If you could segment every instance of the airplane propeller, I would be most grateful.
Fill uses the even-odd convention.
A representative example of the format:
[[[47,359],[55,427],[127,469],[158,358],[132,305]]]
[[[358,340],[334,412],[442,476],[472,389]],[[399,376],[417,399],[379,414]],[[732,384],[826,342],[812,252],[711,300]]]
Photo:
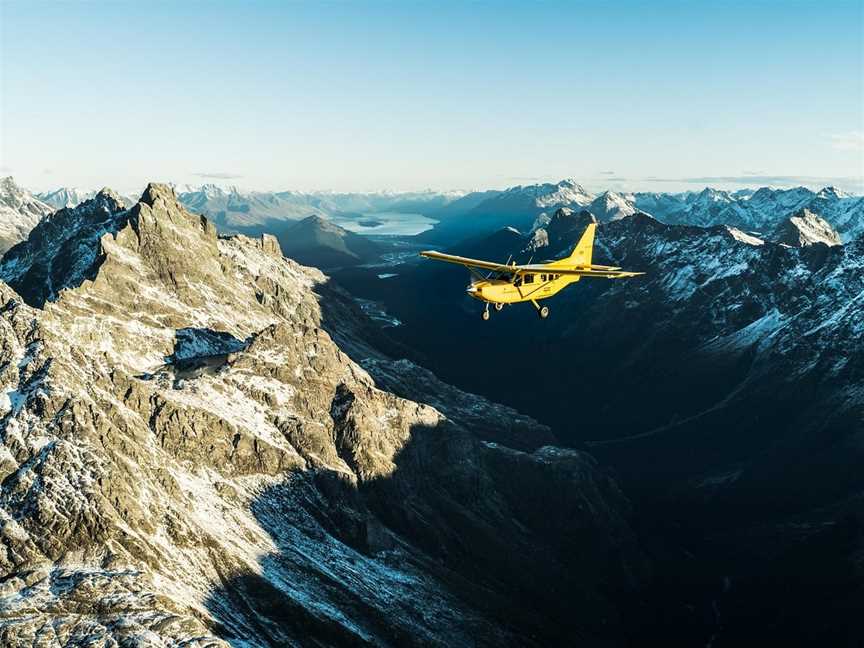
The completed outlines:
[[[484,277],[481,273],[478,272],[473,268],[469,266],[465,266],[468,270],[471,276],[476,280],[480,281],[484,281],[488,279],[488,277]]]

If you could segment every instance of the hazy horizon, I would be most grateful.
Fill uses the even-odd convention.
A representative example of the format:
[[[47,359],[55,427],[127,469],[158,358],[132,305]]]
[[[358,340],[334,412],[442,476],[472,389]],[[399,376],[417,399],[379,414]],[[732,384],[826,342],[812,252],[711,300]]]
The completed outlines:
[[[2,173],[0,177],[11,176],[18,185],[30,192],[44,194],[63,189],[92,193],[107,188],[124,195],[135,195],[143,192],[149,182],[158,182],[180,188],[199,189],[206,185],[216,186],[226,192],[235,188],[242,193],[267,193],[290,192],[301,194],[379,194],[450,193],[464,195],[474,191],[501,190],[538,184],[555,184],[568,180],[578,183],[589,193],[600,194],[609,191],[623,194],[644,192],[661,193],[698,193],[707,188],[731,192],[763,188],[782,189],[801,187],[816,191],[832,186],[848,194],[864,195],[864,184],[858,180],[837,178],[762,178],[756,177],[752,183],[731,182],[723,178],[707,178],[687,180],[661,179],[645,179],[631,181],[627,179],[614,180],[614,184],[604,184],[602,180],[581,181],[577,178],[543,178],[516,180],[511,184],[462,188],[443,188],[421,187],[406,189],[393,189],[385,187],[352,191],[329,188],[302,190],[288,186],[277,186],[265,189],[233,180],[217,179],[204,179],[198,182],[182,183],[167,179],[156,179],[142,182],[133,187],[119,187],[105,184],[88,186],[65,184],[35,187],[20,182],[14,174]]]
[[[39,192],[64,186],[132,191],[152,180],[192,185],[210,181],[258,190],[336,191],[340,192],[497,189],[573,177],[588,189],[679,191],[711,186],[723,189],[764,186],[833,186],[856,193],[864,191],[864,57],[861,35],[862,3],[835,1],[822,3],[784,2],[701,4],[624,2],[606,6],[552,2],[540,4],[282,4],[273,2],[177,4],[3,2],[0,8],[2,36],[0,72],[0,172]]]

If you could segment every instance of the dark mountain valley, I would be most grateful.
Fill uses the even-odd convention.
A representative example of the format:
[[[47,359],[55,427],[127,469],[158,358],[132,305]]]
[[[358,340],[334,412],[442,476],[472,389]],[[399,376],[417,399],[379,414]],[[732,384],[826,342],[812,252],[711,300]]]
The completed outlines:
[[[341,270],[333,277],[354,294],[380,302],[401,325],[385,331],[411,351],[413,358],[450,383],[514,407],[549,425],[561,443],[587,451],[611,469],[634,505],[634,528],[652,564],[653,579],[629,613],[633,645],[860,645],[864,630],[850,612],[864,604],[860,524],[864,486],[859,438],[864,429],[864,238],[830,246],[820,241],[777,242],[721,224],[704,227],[664,223],[639,212],[599,224],[595,261],[647,272],[644,277],[618,282],[584,280],[551,301],[552,316],[541,322],[529,304],[507,306],[487,323],[479,318],[481,306],[465,294],[468,272],[419,260],[388,270],[396,276],[380,281],[373,270]],[[594,215],[565,208],[557,210],[545,225],[524,233],[509,227],[446,245],[447,250],[471,258],[524,261],[559,257],[570,250]],[[811,215],[794,213],[780,234],[798,226]]]

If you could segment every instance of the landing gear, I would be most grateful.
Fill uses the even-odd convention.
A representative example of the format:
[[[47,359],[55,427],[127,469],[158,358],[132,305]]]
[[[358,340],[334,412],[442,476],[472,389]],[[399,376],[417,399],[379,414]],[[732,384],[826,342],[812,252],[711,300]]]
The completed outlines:
[[[534,300],[530,303],[532,303],[537,311],[538,315],[541,319],[545,319],[549,317],[550,310],[548,306],[541,306]]]
[[[489,305],[488,307],[488,303],[482,313],[482,319],[487,322],[490,318]]]
[[[495,303],[494,307],[496,311],[500,311],[503,309],[504,305],[503,303]]]

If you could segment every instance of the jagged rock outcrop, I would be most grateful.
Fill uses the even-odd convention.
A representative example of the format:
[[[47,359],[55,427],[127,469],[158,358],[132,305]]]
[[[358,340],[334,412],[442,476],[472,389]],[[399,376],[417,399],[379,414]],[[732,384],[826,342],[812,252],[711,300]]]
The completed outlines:
[[[831,246],[842,244],[841,238],[828,222],[811,211],[805,208],[796,213],[781,223],[775,231],[772,237],[774,241],[796,247],[802,247],[819,243]]]
[[[282,258],[274,238],[219,237],[210,221],[184,210],[169,187],[152,184],[129,210],[106,191],[75,209],[60,211],[3,260],[0,272],[17,290],[0,283],[0,362],[2,437],[0,452],[0,643],[11,646],[170,645],[216,646],[236,640],[246,645],[523,645],[580,642],[589,646],[622,640],[614,593],[637,584],[646,567],[626,521],[629,506],[613,481],[584,453],[547,446],[522,450],[505,447],[523,430],[541,446],[549,432],[526,417],[448,387],[420,368],[392,361],[361,339],[353,348],[381,383],[339,349],[330,334],[349,340],[362,326],[359,312],[349,304],[326,305],[339,291],[315,291],[326,283],[325,275]],[[422,401],[447,404],[446,415]]]
[[[62,209],[41,220],[26,239],[9,250],[0,262],[0,278],[14,289],[29,303],[38,307],[57,296],[66,287],[78,285],[86,278],[92,278],[100,261],[99,239],[108,231],[118,231],[126,224],[126,208],[119,196],[104,188],[98,195],[74,208]]]

